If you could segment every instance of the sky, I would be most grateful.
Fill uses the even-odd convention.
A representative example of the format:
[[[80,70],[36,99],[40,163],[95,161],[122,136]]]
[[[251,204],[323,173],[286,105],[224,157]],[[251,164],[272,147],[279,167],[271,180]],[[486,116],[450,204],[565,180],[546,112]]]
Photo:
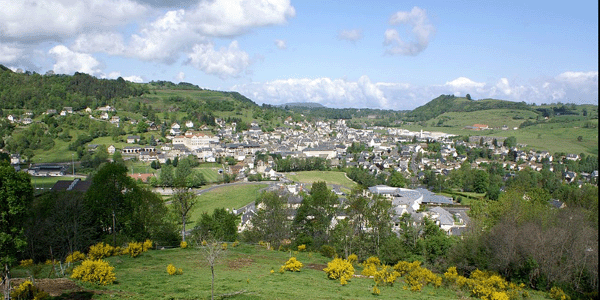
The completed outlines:
[[[122,78],[134,82],[166,81],[191,83],[207,89],[239,92],[259,104],[280,104],[294,102],[315,102],[333,108],[346,107],[409,110],[425,104],[441,94],[469,95],[474,99],[490,98],[538,104],[555,103],[598,104],[598,2],[589,0],[557,1],[406,1],[390,0],[357,1],[223,0],[0,0],[0,63],[14,70],[20,69],[44,74],[49,71],[59,74],[87,73],[100,78]]]

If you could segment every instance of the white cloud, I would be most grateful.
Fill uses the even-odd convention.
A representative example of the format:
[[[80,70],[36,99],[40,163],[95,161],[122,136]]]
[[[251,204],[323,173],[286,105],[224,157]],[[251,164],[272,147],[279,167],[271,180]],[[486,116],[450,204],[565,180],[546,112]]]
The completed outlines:
[[[185,77],[185,73],[184,72],[180,72],[175,76],[175,80],[178,82],[180,82],[184,81]]]
[[[13,45],[4,44],[0,43],[0,63],[8,64],[11,63],[15,62],[22,56],[23,50]]]
[[[214,48],[214,44],[210,43],[206,44],[199,44],[194,46],[192,53],[188,54],[188,63],[200,70],[208,74],[215,75],[222,79],[226,79],[230,77],[237,77],[248,68],[251,63],[249,56],[247,53],[239,49],[238,42],[234,40],[231,43],[228,48],[222,47],[216,52]]]
[[[123,79],[130,82],[139,83],[143,83],[144,81],[141,76],[133,75],[131,76],[123,77]]]
[[[338,39],[342,40],[346,40],[354,43],[355,42],[361,39],[362,39],[363,35],[362,36],[362,31],[358,29],[354,29],[350,30],[341,30],[338,34]]]
[[[8,39],[17,39],[23,42],[61,41],[82,32],[89,31],[97,31],[128,23],[146,14],[147,7],[130,0],[98,0],[84,1],[62,0],[17,1],[9,0],[0,0],[0,26],[3,38]]]
[[[53,71],[57,74],[71,74],[75,72],[80,72],[98,76],[98,75],[102,75],[101,69],[99,68],[100,64],[95,58],[88,54],[71,51],[70,49],[63,45],[59,45],[50,49],[48,53],[55,59],[55,63],[53,66]]]
[[[408,55],[415,56],[424,50],[428,45],[435,32],[434,26],[430,23],[425,10],[415,6],[410,12],[399,11],[390,17],[389,22],[390,25],[394,25],[405,24],[412,27],[412,34],[416,40],[408,41],[400,37],[400,35],[396,29],[387,29],[384,34],[384,45],[391,46],[386,49],[386,53],[394,55]]]
[[[329,107],[382,107],[388,105],[388,101],[376,84],[373,84],[367,76],[361,76],[358,81],[349,81],[342,79],[319,78],[313,79],[304,78],[300,79],[293,79],[278,80],[262,83],[243,84],[232,87],[233,90],[236,90],[254,100],[264,103],[279,104],[293,102],[313,102],[320,103]]]
[[[295,9],[291,5],[289,0],[216,0],[214,1],[203,1],[199,2],[197,7],[191,11],[189,20],[202,34],[219,37],[228,36],[234,36],[242,34],[255,27],[286,24],[287,19],[295,16]]]
[[[416,86],[408,83],[378,82],[372,83],[367,76],[363,76],[356,81],[349,81],[342,79],[319,78],[315,79],[289,79],[238,85],[231,88],[260,103],[279,104],[294,102],[317,102],[332,108],[351,107],[359,108],[363,107],[400,110],[409,110],[425,104],[442,94],[450,94],[463,95],[468,93],[475,99],[492,98],[511,101],[542,104],[560,101],[564,103],[598,103],[598,81],[593,79],[597,72],[566,72],[554,78],[542,78],[527,83],[502,78],[490,83],[474,81],[466,77],[460,77],[442,84],[423,86]],[[572,81],[583,82],[576,86],[572,86]]]
[[[100,52],[112,55],[121,55],[125,54],[127,48],[124,43],[122,35],[112,32],[106,32],[108,33],[86,34],[80,34],[78,37],[70,47],[75,51],[87,53],[96,53]]]
[[[284,40],[277,39],[274,41],[277,48],[281,50],[285,50],[287,47],[286,41]]]

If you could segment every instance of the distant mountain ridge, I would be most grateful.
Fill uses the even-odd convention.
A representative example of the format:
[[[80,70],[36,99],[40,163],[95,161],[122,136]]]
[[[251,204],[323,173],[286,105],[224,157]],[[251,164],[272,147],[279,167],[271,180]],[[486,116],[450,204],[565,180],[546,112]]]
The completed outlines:
[[[325,106],[319,103],[311,102],[290,102],[292,103],[287,103],[279,105],[277,106],[280,107],[296,107],[315,108],[325,108]]]
[[[533,109],[524,102],[516,102],[504,100],[490,99],[472,100],[462,97],[457,97],[453,95],[441,95],[426,104],[416,108],[407,114],[408,117],[416,121],[422,121],[434,118],[446,112],[469,112],[481,110],[498,109],[508,109],[531,110]]]

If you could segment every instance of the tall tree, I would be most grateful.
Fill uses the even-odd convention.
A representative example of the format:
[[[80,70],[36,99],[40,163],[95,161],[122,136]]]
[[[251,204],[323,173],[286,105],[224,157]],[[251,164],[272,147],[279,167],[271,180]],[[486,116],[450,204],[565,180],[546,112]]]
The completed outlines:
[[[92,183],[86,194],[87,203],[89,204],[99,226],[101,231],[105,233],[112,233],[113,237],[113,244],[116,245],[116,237],[117,231],[122,229],[122,225],[125,221],[130,212],[131,207],[126,194],[131,192],[136,184],[127,174],[127,167],[122,164],[112,162],[104,164],[92,178]]]
[[[306,242],[317,248],[329,242],[329,230],[335,211],[335,205],[339,202],[336,194],[327,188],[326,182],[314,182],[311,187],[311,193],[303,199],[297,211],[294,221],[295,236],[298,241],[302,243]]]
[[[263,192],[255,202],[257,210],[251,220],[252,228],[246,232],[246,239],[253,241],[257,241],[262,240],[270,243],[273,247],[278,248],[282,240],[289,238],[290,234],[291,223],[289,219],[290,213],[288,206],[288,196],[283,194],[279,194],[275,192]]]
[[[16,172],[14,168],[4,161],[0,162],[0,262],[4,267],[3,274],[6,278],[6,286],[10,287],[8,270],[10,265],[16,260],[16,256],[18,252],[22,251],[26,244],[23,225],[26,220],[28,208],[33,200],[33,190],[29,174],[22,172]]]
[[[185,235],[187,221],[189,216],[194,208],[197,202],[197,196],[190,190],[185,187],[177,187],[173,196],[172,201],[172,209],[176,212],[177,216],[181,218],[182,228],[181,233],[182,241],[185,241],[186,233]]]

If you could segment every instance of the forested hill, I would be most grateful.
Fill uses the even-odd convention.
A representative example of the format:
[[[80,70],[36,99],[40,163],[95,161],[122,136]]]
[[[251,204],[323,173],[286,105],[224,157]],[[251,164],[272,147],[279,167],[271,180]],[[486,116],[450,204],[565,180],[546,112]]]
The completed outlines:
[[[407,118],[416,121],[425,121],[436,117],[446,112],[468,112],[481,110],[498,109],[508,109],[531,110],[531,107],[524,102],[515,102],[503,100],[487,99],[475,100],[471,100],[469,95],[467,98],[461,97],[457,97],[453,95],[441,95],[426,104],[415,109],[407,114]]]
[[[183,82],[177,84],[167,81],[153,81],[149,83],[134,83],[126,81],[122,78],[114,79],[100,79],[84,73],[76,73],[72,75],[59,75],[49,74],[43,75],[33,72],[14,72],[0,64],[0,109],[22,109],[31,110],[36,115],[50,109],[60,110],[64,107],[71,107],[76,111],[89,107],[93,109],[107,105],[116,106],[122,99],[139,98],[156,95],[156,91],[160,90],[183,91],[179,93],[169,93],[169,98],[164,100],[179,102],[202,102],[206,106],[224,106],[217,102],[227,102],[230,107],[233,103],[229,99],[238,102],[245,107],[258,106],[251,100],[236,92],[209,91],[192,84]]]

